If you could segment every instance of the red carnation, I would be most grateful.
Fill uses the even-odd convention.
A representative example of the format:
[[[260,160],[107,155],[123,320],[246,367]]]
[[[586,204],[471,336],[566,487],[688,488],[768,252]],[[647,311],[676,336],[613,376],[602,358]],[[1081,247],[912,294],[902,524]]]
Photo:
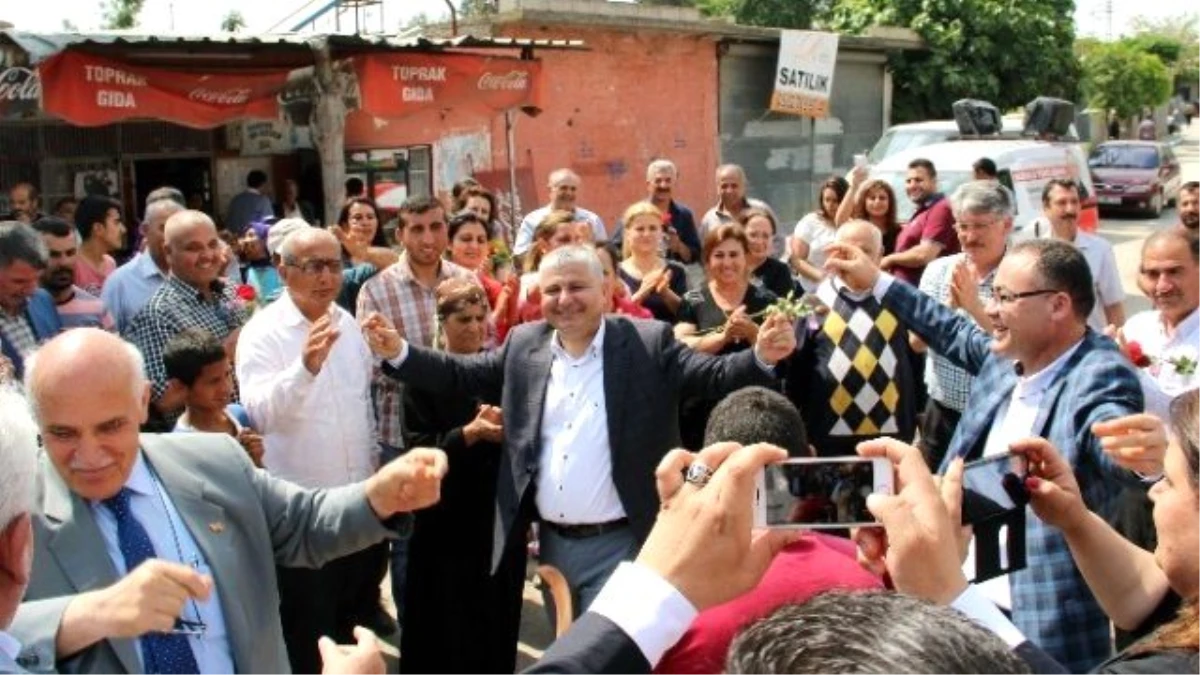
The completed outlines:
[[[247,284],[243,284],[236,287],[236,297],[246,302],[254,302],[257,298],[257,292],[253,286]]]
[[[1139,368],[1145,368],[1152,365],[1152,361],[1144,352],[1140,344],[1135,341],[1126,342],[1126,352],[1133,365]]]

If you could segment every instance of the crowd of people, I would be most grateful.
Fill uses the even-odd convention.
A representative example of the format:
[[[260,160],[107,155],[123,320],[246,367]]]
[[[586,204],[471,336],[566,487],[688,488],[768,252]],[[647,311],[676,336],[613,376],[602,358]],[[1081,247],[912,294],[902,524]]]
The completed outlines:
[[[750,196],[745,170],[730,163],[715,171],[716,204],[699,218],[674,198],[679,171],[665,158],[649,163],[644,196],[610,221],[584,207],[583,179],[568,167],[549,173],[546,203],[506,230],[491,192],[467,177],[445,198],[413,196],[390,215],[350,183],[336,222],[322,228],[292,182],[276,204],[257,170],[222,219],[188,207],[175,187],[151,191],[136,229],[114,199],[85,196],[68,217],[42,214],[33,185],[15,185],[0,233],[0,348],[0,556],[0,672],[376,672],[383,666],[375,634],[398,634],[402,669],[411,672],[513,672],[530,555],[563,576],[566,593],[544,593],[549,616],[572,624],[533,669],[548,672],[1085,672],[1196,672],[1200,517],[1197,477],[1200,187],[1182,187],[1178,223],[1143,242],[1137,284],[1154,308],[1127,318],[1111,244],[1078,228],[1079,186],[1063,178],[1045,183],[1042,216],[1028,231],[1013,233],[1013,197],[982,158],[975,179],[944,195],[931,161],[912,161],[904,189],[916,213],[899,224],[897,192],[862,169],[820,184],[816,209],[788,227],[768,203]],[[751,531],[755,476],[766,463],[807,456],[884,458],[895,466],[896,493],[866,499],[879,526],[848,532]],[[1025,565],[973,584],[986,541],[961,529],[963,463],[1013,452],[1028,458],[1030,507],[1016,522]],[[384,610],[380,587],[389,570],[395,616]]]

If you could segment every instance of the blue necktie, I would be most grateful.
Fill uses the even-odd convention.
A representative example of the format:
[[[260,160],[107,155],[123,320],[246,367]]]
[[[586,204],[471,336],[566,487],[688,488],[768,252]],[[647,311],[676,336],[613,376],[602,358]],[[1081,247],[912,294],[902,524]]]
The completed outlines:
[[[186,636],[176,634],[148,633],[139,637],[145,673],[199,673],[199,668]],[[130,506],[131,490],[123,487],[116,495],[102,502],[116,517],[118,544],[126,564],[127,573],[131,572],[145,560],[156,556],[153,545],[145,529],[132,513]]]

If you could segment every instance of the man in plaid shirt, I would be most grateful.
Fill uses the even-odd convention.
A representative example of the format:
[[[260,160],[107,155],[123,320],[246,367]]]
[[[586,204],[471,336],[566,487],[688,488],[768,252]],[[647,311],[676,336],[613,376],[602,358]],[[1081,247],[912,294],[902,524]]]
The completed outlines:
[[[187,390],[180,383],[168,380],[162,360],[163,351],[168,340],[183,330],[191,328],[206,330],[225,343],[227,351],[232,355],[238,332],[249,316],[249,307],[237,298],[234,286],[218,278],[224,268],[223,246],[212,219],[201,211],[185,210],[170,216],[165,225],[165,249],[170,268],[170,275],[133,319],[123,337],[139,348],[145,359],[147,375],[152,385],[152,406],[159,414],[169,416],[182,407]]]
[[[474,279],[473,273],[442,258],[448,245],[448,226],[443,205],[433,197],[411,197],[401,206],[396,236],[405,249],[399,260],[364,284],[358,297],[356,314],[360,321],[375,311],[385,316],[407,340],[425,347],[433,345],[436,301],[435,290],[440,282],[455,277]],[[381,451],[381,464],[390,461],[403,452],[403,389],[397,380],[384,376],[377,364],[372,387]],[[392,588],[398,617],[403,620],[406,548],[404,539],[392,542]],[[381,629],[380,634],[393,632]]]
[[[963,252],[936,259],[929,264],[920,282],[920,290],[972,320],[986,331],[991,331],[991,322],[984,309],[990,299],[995,272],[1005,254],[1007,238],[1012,228],[1012,204],[1007,192],[999,183],[978,181],[965,183],[950,198],[956,222],[955,229]],[[973,377],[940,354],[930,352],[924,375],[929,394],[922,421],[919,446],[932,471],[940,466],[966,404]],[[922,351],[926,346],[914,332],[909,334],[914,350]]]

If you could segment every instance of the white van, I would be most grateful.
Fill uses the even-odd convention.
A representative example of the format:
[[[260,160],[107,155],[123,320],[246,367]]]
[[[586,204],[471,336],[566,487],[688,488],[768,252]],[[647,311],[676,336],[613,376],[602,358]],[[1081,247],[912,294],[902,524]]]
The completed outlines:
[[[1011,190],[1015,198],[1013,234],[1017,237],[1042,213],[1041,196],[1045,184],[1052,178],[1068,178],[1080,183],[1082,204],[1079,223],[1082,230],[1095,231],[1099,219],[1094,187],[1083,150],[1077,143],[1028,140],[963,140],[937,143],[903,151],[892,155],[870,168],[870,177],[885,180],[896,192],[898,217],[901,223],[911,218],[916,206],[906,197],[905,184],[909,163],[920,157],[933,163],[937,171],[938,190],[949,197],[958,186],[973,179],[973,163],[981,158],[988,157],[997,165],[999,181]]]
[[[867,154],[869,163],[874,164],[895,153],[943,142],[963,139],[955,120],[932,120],[928,121],[894,125],[888,128]],[[1024,127],[1024,113],[1006,115],[1002,117],[1002,137],[1012,140],[1020,140]],[[1062,141],[1078,141],[1076,126],[1072,123]]]

